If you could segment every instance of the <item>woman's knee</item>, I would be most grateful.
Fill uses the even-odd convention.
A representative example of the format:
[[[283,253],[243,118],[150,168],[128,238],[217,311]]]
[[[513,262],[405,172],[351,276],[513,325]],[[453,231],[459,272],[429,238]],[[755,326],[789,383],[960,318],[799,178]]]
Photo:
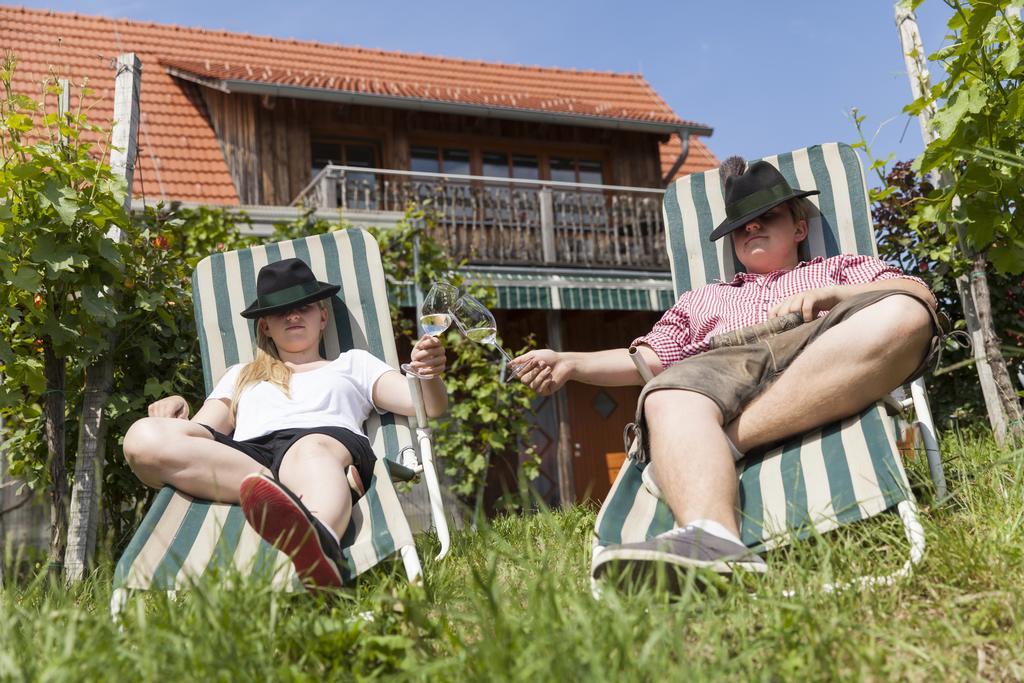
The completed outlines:
[[[145,417],[134,422],[126,433],[123,440],[123,450],[126,460],[133,469],[137,466],[150,464],[160,439],[160,429],[155,423],[154,418]]]
[[[309,434],[297,440],[290,448],[285,455],[284,462],[294,465],[307,461],[325,458],[335,459],[344,465],[352,464],[352,457],[343,444],[336,439],[324,434]]]
[[[123,443],[123,450],[127,461],[133,470],[140,468],[155,468],[161,466],[170,454],[176,451],[175,445],[182,439],[188,436],[193,436],[197,426],[190,422],[168,418],[152,417],[138,419],[126,432]]]

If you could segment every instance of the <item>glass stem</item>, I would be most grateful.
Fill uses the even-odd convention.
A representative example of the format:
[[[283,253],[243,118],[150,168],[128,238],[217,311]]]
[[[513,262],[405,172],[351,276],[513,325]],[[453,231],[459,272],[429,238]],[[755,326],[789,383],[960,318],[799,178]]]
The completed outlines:
[[[495,343],[491,345],[493,345],[499,352],[504,359],[506,363],[511,363],[512,359],[509,355],[503,348],[500,344]]]
[[[510,355],[505,351],[501,345],[495,343],[491,345],[497,349],[505,361],[506,367],[511,363],[512,359]],[[510,378],[518,376],[523,367],[520,365],[513,369],[509,370],[510,374],[506,376]]]

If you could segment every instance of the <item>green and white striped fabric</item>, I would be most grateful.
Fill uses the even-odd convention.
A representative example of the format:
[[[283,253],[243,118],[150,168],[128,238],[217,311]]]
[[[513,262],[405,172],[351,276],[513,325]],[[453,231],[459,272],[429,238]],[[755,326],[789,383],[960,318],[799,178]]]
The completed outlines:
[[[398,359],[389,315],[383,270],[377,242],[363,230],[353,229],[209,256],[198,265],[193,277],[194,303],[207,392],[230,366],[253,359],[254,335],[252,323],[238,315],[255,297],[256,274],[264,264],[296,256],[310,265],[318,279],[343,285],[341,291],[331,301],[331,317],[324,337],[325,357],[334,358],[344,349],[366,349],[397,369]],[[197,500],[167,487],[161,490],[115,569],[114,587],[173,590],[184,586],[209,570],[233,568],[247,575],[272,575],[274,585],[283,589],[302,589],[288,558],[264,542],[245,522],[239,507]],[[351,525],[342,540],[347,565],[341,569],[347,582],[414,541],[383,459],[399,460],[403,450],[413,448],[412,434],[407,417],[373,414],[364,426],[379,459],[366,494],[354,505]]]
[[[637,310],[662,311],[671,306],[675,299],[671,281],[661,274],[639,275],[623,275],[616,273],[595,275],[591,274],[518,270],[481,269],[465,269],[460,272],[467,282],[483,284],[495,288],[499,308],[505,310],[589,310],[622,311]],[[415,306],[415,293],[412,285],[408,284],[399,291],[399,305],[410,307]]]
[[[663,310],[672,304],[674,298],[670,281],[654,276],[607,274],[599,275],[533,272],[470,271],[463,273],[468,281],[486,284],[496,289],[499,307],[503,309],[582,310]]]
[[[741,462],[739,499],[742,539],[750,547],[768,548],[787,543],[790,539],[827,531],[877,514],[912,496],[898,453],[892,424],[880,402],[854,417],[799,437],[757,459]],[[876,254],[862,168],[854,149],[834,142],[764,159],[778,168],[795,188],[821,190],[820,196],[808,198],[818,211],[809,221],[809,256],[830,256],[842,253]],[[726,217],[718,169],[681,178],[667,189],[663,208],[675,288],[677,295],[718,279],[729,280],[741,266],[733,254],[730,239],[708,242],[709,233]],[[622,468],[600,512],[596,524],[595,554],[606,545],[646,540],[674,526],[670,508],[651,493],[640,479],[645,464],[630,459]]]
[[[754,549],[769,549],[815,533],[824,533],[845,524],[870,517],[891,508],[909,497],[909,486],[896,448],[892,421],[886,417],[883,404],[878,403],[857,416],[798,437],[758,458],[743,461],[740,473],[739,501],[742,541]],[[670,509],[646,488],[642,480],[642,473],[647,464],[629,458],[622,468],[597,518],[595,549],[613,544],[642,541],[669,530],[675,525]]]
[[[878,255],[874,239],[864,175],[856,152],[847,144],[829,143],[763,159],[780,170],[792,186],[807,190],[818,189],[822,194],[808,198],[818,211],[809,218],[809,234],[806,242],[810,256],[833,256],[844,253]],[[669,253],[676,295],[719,279],[729,281],[742,267],[735,258],[729,238],[712,243],[707,240],[714,228],[726,218],[722,187],[717,168],[709,171],[680,178],[667,189],[663,206]]]

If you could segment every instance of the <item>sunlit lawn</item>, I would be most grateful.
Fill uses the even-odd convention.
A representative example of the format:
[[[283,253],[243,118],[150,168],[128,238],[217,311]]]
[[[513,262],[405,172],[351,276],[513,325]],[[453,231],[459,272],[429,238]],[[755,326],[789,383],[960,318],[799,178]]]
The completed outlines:
[[[769,555],[772,572],[760,579],[695,587],[673,601],[645,589],[628,594],[607,591],[599,602],[591,596],[588,571],[594,510],[582,508],[497,519],[490,528],[457,534],[450,557],[440,563],[426,561],[426,589],[409,588],[397,563],[388,563],[333,600],[275,594],[260,585],[238,581],[207,582],[172,600],[161,594],[136,594],[119,629],[108,617],[111,565],[105,564],[87,584],[69,590],[24,573],[0,592],[0,680],[348,679],[377,677],[449,680],[687,680],[691,679],[856,680],[1024,679],[1024,598],[1024,537],[1020,526],[1024,511],[1024,452],[998,452],[988,441],[944,444],[952,498],[935,504],[927,488],[924,463],[910,462],[911,478],[921,482],[922,516],[928,542],[927,555],[912,577],[889,587],[825,594],[822,584],[899,569],[907,548],[896,518],[846,530]],[[421,557],[432,557],[436,542],[423,536]]]

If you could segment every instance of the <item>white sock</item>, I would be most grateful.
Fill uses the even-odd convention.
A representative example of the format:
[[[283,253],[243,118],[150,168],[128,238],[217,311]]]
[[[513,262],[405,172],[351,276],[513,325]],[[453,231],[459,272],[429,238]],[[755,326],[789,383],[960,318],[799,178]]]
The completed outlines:
[[[686,524],[689,526],[699,528],[705,532],[725,540],[729,540],[743,546],[741,539],[721,524],[715,521],[708,519],[699,519]]]

